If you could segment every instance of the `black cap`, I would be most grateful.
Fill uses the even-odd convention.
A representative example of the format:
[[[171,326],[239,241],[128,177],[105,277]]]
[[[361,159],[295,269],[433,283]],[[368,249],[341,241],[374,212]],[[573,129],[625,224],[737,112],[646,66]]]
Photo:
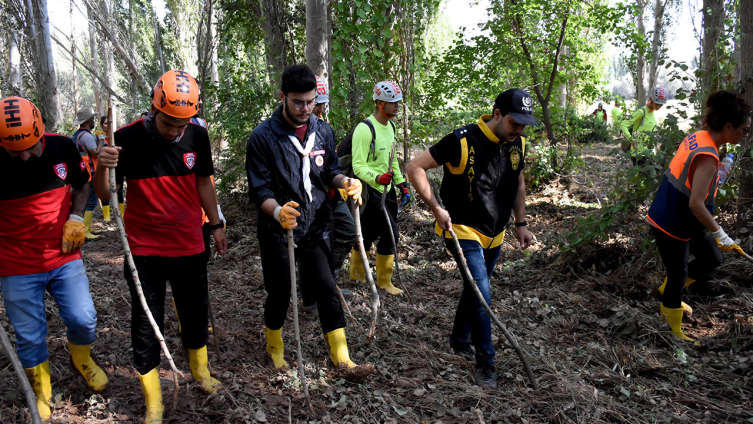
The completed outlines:
[[[511,115],[512,119],[519,124],[539,126],[538,122],[533,117],[533,100],[527,92],[519,89],[509,89],[499,95],[495,100],[494,109],[498,109]]]

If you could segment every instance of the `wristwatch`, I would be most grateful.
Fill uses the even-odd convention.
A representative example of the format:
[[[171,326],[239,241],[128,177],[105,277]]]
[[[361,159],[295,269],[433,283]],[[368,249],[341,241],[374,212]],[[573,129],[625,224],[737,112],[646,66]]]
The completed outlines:
[[[527,223],[524,219],[524,221],[520,223],[516,222],[515,225],[515,227],[526,227],[527,225]]]
[[[221,220],[218,224],[212,225],[209,226],[210,231],[213,231],[217,229],[221,229],[224,228],[224,225],[222,221]]]

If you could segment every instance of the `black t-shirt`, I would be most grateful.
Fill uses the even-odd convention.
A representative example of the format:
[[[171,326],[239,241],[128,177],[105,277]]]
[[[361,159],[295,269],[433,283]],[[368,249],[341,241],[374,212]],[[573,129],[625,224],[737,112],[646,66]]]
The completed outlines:
[[[206,129],[197,125],[188,125],[177,143],[169,143],[151,140],[141,119],[115,132],[115,143],[122,148],[115,177],[119,185],[125,179],[128,184],[128,207],[126,211],[125,222],[133,255],[173,257],[187,256],[204,252],[203,236],[201,232],[202,216],[200,200],[196,186],[196,177],[208,177],[214,174],[209,138]]]

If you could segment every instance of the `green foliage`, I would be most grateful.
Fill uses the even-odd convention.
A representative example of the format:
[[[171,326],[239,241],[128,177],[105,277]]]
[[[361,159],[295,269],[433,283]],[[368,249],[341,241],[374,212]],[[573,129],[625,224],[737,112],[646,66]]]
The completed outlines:
[[[679,128],[677,118],[670,113],[661,126],[654,132],[635,135],[641,136],[647,148],[645,152],[645,163],[630,167],[626,172],[618,173],[607,203],[603,204],[602,208],[584,218],[580,218],[576,227],[565,235],[561,250],[567,252],[575,252],[592,244],[609,240],[611,234],[610,229],[615,222],[624,222],[629,215],[634,215],[636,210],[642,205],[650,201],[656,192],[671,159],[674,155],[680,142],[685,138],[686,133]],[[645,248],[650,240],[645,238],[641,242],[641,247]],[[629,159],[631,153],[618,152]]]
[[[534,144],[527,140],[526,147],[526,167],[524,171],[524,177],[527,191],[534,191],[542,187],[557,176],[566,174],[576,169],[585,162],[578,155],[577,150],[570,145],[543,143]]]

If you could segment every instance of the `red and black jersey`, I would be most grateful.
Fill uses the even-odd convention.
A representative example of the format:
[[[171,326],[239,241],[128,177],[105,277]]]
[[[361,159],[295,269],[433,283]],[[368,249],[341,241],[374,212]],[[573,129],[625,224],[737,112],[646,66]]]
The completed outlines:
[[[134,255],[145,256],[179,257],[197,254],[205,251],[201,229],[202,221],[202,211],[195,177],[211,177],[214,172],[207,130],[197,125],[188,125],[178,142],[172,143],[151,140],[141,119],[115,132],[115,144],[121,147],[116,174],[118,184],[122,184],[124,178],[128,185],[127,197],[128,205],[124,219],[131,250]]]
[[[48,272],[73,260],[82,258],[79,249],[65,255],[61,250],[64,225],[70,215],[71,205],[71,188],[80,189],[89,181],[89,173],[72,140],[68,137],[46,132],[42,138],[43,148],[40,156],[27,161],[12,158],[5,149],[0,149],[0,220],[0,276],[25,275]]]

